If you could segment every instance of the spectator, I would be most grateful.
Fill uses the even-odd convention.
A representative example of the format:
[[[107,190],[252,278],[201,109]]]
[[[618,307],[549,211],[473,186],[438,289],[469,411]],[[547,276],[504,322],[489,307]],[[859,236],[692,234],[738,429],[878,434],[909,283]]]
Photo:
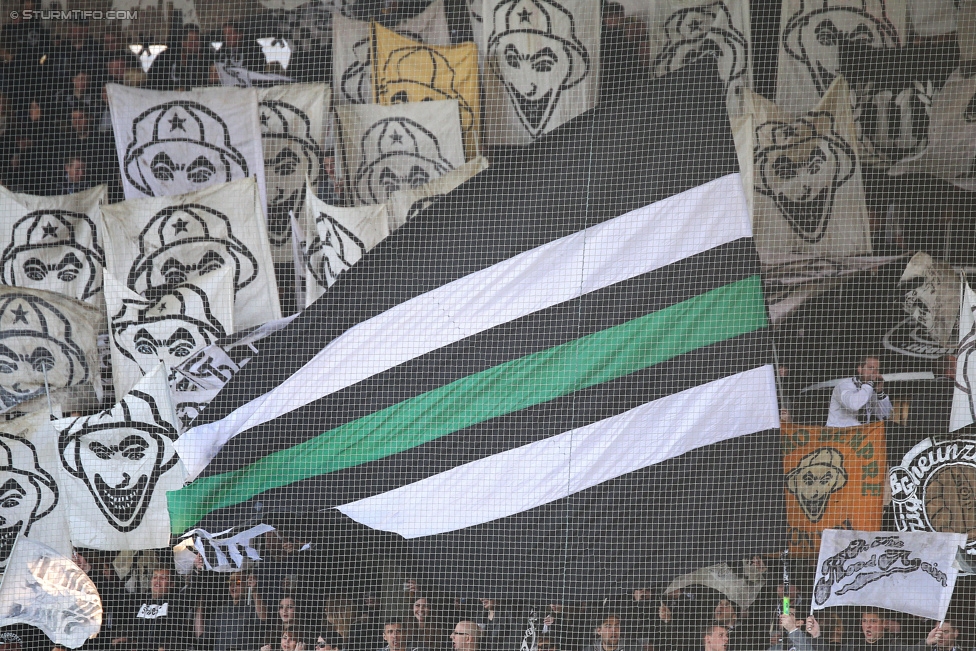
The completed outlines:
[[[796,620],[795,616],[791,614],[784,614],[779,616],[779,623],[782,628],[787,634],[789,644],[785,644],[778,630],[774,629],[771,635],[769,651],[790,651],[790,649],[797,651],[813,651],[814,648],[812,638],[799,628],[799,624]]]
[[[422,647],[432,651],[443,651],[447,645],[449,638],[448,633],[433,621],[431,600],[426,597],[422,596],[416,599],[413,604],[413,614],[414,618],[413,627],[414,632],[413,639],[413,644],[418,647]]]
[[[212,645],[213,651],[233,651],[255,647],[260,631],[264,624],[261,614],[265,609],[259,607],[260,595],[255,589],[256,581],[252,575],[242,572],[229,575],[226,582],[226,594],[221,605],[217,609],[214,615],[205,624],[204,640]],[[244,597],[246,589],[250,589],[254,603],[248,603]]]
[[[588,647],[586,651],[623,651],[627,648],[621,643],[622,627],[621,618],[616,614],[611,613],[604,617],[594,631],[599,639],[595,641]]]
[[[385,651],[414,651],[423,650],[423,647],[411,647],[408,631],[408,624],[400,620],[391,620],[384,623],[383,638],[387,645],[382,648]]]
[[[346,645],[342,637],[337,633],[333,631],[323,631],[317,637],[315,645],[315,651],[345,651]]]
[[[890,644],[890,640],[886,639],[885,622],[882,611],[876,608],[870,607],[863,610],[861,616],[861,628],[862,636],[853,644],[845,647],[845,651],[925,651],[925,647],[935,645],[942,640],[944,632],[938,625],[932,629],[923,641],[911,646],[903,646],[895,644]],[[821,636],[821,630],[819,624],[815,618],[809,617],[807,627],[811,636],[818,640]]]
[[[890,399],[884,392],[884,381],[881,372],[880,358],[876,355],[870,354],[862,357],[856,366],[857,375],[843,380],[833,389],[826,425],[830,427],[849,427],[887,418],[892,414],[892,405]]]
[[[189,90],[195,87],[207,85],[210,63],[209,50],[204,50],[199,27],[192,25],[186,25],[178,47],[169,49],[160,55],[154,62],[149,71],[149,87],[156,90]]]
[[[469,620],[462,620],[456,624],[454,630],[451,634],[451,638],[454,651],[480,651],[480,644],[483,633],[477,623]]]
[[[87,180],[87,167],[86,163],[80,155],[73,154],[66,157],[63,168],[64,170],[64,179],[59,194],[65,195],[80,192],[91,187],[91,183]]]
[[[726,627],[715,623],[708,623],[702,632],[702,643],[701,648],[705,651],[726,651],[729,639]]]
[[[189,647],[193,639],[193,628],[185,590],[176,590],[172,584],[173,569],[169,567],[158,567],[152,573],[150,594],[144,598],[135,600],[132,633],[129,637],[130,647],[133,651],[183,651]]]
[[[504,651],[517,647],[520,641],[515,623],[511,616],[505,612],[502,602],[495,598],[482,598],[481,602],[484,610],[483,618],[478,623],[483,633],[483,646],[486,651]]]

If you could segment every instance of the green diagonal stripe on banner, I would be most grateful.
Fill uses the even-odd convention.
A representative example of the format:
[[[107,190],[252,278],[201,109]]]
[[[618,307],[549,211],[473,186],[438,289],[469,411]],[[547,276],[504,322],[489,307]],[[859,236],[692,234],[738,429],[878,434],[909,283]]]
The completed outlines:
[[[492,367],[335,428],[305,442],[271,454],[244,468],[197,480],[182,489],[167,493],[172,532],[180,534],[211,511],[240,503],[271,489],[387,457],[485,421],[631,374],[696,349],[764,328],[768,323],[758,274],[608,329]]]

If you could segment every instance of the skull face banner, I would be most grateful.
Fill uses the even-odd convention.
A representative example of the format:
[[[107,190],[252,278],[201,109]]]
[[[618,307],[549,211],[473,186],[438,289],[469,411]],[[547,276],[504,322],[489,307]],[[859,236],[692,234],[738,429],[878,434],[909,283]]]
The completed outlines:
[[[258,202],[256,183],[253,179],[245,179],[183,196],[139,199],[103,207],[109,273],[121,281],[134,293],[155,302],[175,287],[225,267],[230,269],[235,294],[234,327],[250,327],[281,316],[270,248]]]
[[[164,366],[160,364],[112,408],[91,416],[57,420],[52,424],[59,431],[60,481],[70,507],[68,516],[72,539],[75,544],[96,549],[146,549],[166,546],[169,541],[165,493],[182,485],[184,473],[172,443],[177,439],[176,417],[172,407]]]
[[[48,389],[55,398],[64,390],[77,389],[90,390],[98,370],[97,335],[104,322],[104,317],[100,310],[57,294],[18,288],[0,287],[0,411],[6,411],[23,402],[44,395]]]
[[[485,4],[484,25],[486,36],[486,69],[485,73],[486,117],[485,141],[490,144],[526,144],[596,105],[598,88],[600,20],[600,4],[581,0],[491,0]]]
[[[0,270],[3,285],[50,291],[95,305],[101,305],[102,273],[105,261],[98,224],[100,217],[99,206],[105,197],[105,186],[99,186],[82,193],[52,197],[39,197],[14,193],[0,188],[0,211],[5,216],[0,222],[0,239],[4,244],[0,259]]]
[[[257,178],[264,206],[265,187],[263,159],[255,90],[223,87],[180,92],[149,91],[110,84],[107,91],[125,195],[127,199],[148,196],[171,196],[197,191],[218,184],[250,177]]]
[[[408,188],[417,188],[461,165],[465,162],[457,100],[445,100],[385,106],[352,106],[338,107],[337,111],[342,132],[343,154],[346,175],[353,190],[356,205],[367,205],[385,202],[396,191]]]

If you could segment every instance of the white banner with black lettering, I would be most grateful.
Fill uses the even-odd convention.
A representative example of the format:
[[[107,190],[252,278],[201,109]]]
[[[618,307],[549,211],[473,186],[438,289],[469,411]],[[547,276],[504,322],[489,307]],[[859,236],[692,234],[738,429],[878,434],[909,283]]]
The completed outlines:
[[[60,453],[59,483],[68,505],[68,520],[74,545],[103,550],[137,550],[169,546],[169,518],[166,501],[166,491],[179,489],[183,484],[185,472],[173,446],[178,434],[177,421],[163,364],[159,364],[111,409],[87,417],[65,418],[52,422],[59,434],[58,445]]]
[[[231,268],[235,289],[234,327],[239,330],[281,317],[271,252],[254,179],[248,178],[180,196],[135,199],[103,207],[106,242],[107,271],[133,292],[145,298],[157,300],[174,286],[187,282],[225,266]]]
[[[25,624],[39,628],[57,645],[78,648],[99,632],[102,621],[102,603],[95,585],[83,570],[65,555],[45,545],[22,537],[16,545],[0,587],[0,625]]]
[[[966,544],[966,534],[911,532],[872,532],[826,529],[823,533],[815,578],[812,610],[849,605],[874,606],[940,621],[944,619],[955,586],[958,570],[954,564],[957,554]]]
[[[155,91],[108,84],[107,91],[125,198],[171,196],[193,192],[218,184],[250,177],[257,178],[262,206],[266,205],[264,164],[256,90],[224,87],[204,88],[183,92]]]

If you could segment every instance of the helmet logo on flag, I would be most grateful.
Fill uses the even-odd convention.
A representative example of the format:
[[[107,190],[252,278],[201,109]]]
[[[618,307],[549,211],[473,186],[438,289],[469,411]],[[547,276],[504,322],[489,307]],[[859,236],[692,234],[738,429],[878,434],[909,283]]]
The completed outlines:
[[[797,499],[803,512],[810,521],[815,523],[820,521],[827,510],[830,496],[843,488],[847,484],[848,474],[844,467],[844,457],[837,449],[828,447],[819,449],[803,457],[798,464],[786,477],[787,490]]]
[[[316,227],[317,233],[309,245],[306,254],[307,266],[320,286],[327,287],[334,283],[338,275],[356,263],[366,252],[365,244],[353,233],[332,217],[321,212],[316,219]]]
[[[385,203],[392,193],[402,189],[417,188],[452,170],[453,166],[441,153],[440,146],[434,134],[418,123],[405,118],[387,118],[372,125],[363,136],[361,142],[362,161],[355,175],[355,186],[358,199],[363,204]]]
[[[16,222],[13,228],[11,240],[0,257],[3,284],[55,292],[80,300],[89,299],[102,290],[101,276],[105,261],[104,254],[99,244],[95,225],[86,215],[62,210],[45,210],[29,213]]]
[[[140,391],[133,391],[125,396],[114,408],[88,417],[77,418],[59,436],[59,449],[62,466],[72,475],[84,482],[106,520],[120,532],[132,531],[140,525],[152,499],[158,479],[179,461],[173,446],[178,432],[163,419],[153,396]]]
[[[579,84],[590,72],[590,55],[576,35],[573,15],[560,5],[549,0],[504,0],[495,6],[493,28],[487,44],[487,58],[492,69],[505,85],[513,106],[524,128],[533,136],[543,133],[557,106],[562,92]]]
[[[306,177],[312,187],[317,187],[321,163],[324,156],[320,147],[311,137],[311,121],[305,113],[293,105],[281,101],[267,100],[261,102],[259,107],[268,201],[268,230],[272,245],[281,247],[291,239],[290,214],[299,214],[304,204]]]
[[[59,500],[59,492],[54,478],[40,466],[36,448],[29,440],[0,431],[0,570],[4,569],[17,539],[21,535],[28,536],[34,523],[46,516],[55,508]]]
[[[840,187],[853,177],[857,160],[853,147],[834,130],[834,117],[828,112],[815,112],[791,122],[770,121],[757,126],[755,142],[756,191],[772,199],[796,235],[808,242],[817,243],[826,235],[836,194]]]
[[[232,145],[229,130],[222,118],[205,106],[196,102],[177,100],[153,107],[139,115],[132,123],[132,137],[125,154],[123,168],[126,179],[138,190],[147,196],[167,196],[191,192],[215,184],[245,178],[249,175],[248,166],[243,154]]]

